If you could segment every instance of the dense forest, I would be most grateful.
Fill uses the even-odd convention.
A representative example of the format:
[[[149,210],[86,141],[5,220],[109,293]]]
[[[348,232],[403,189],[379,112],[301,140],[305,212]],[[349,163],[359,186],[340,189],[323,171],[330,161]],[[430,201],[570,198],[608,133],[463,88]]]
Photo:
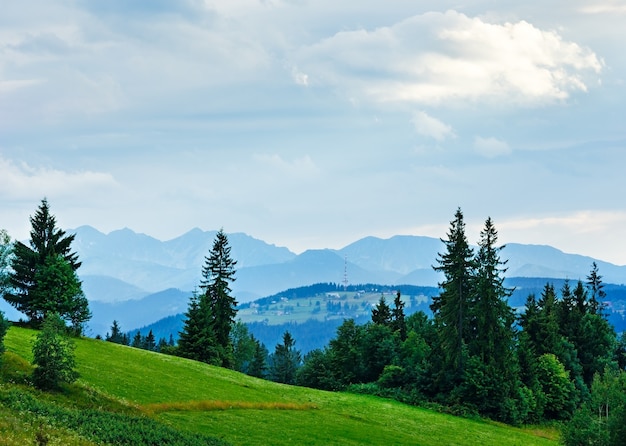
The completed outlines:
[[[237,303],[230,290],[236,271],[226,234],[220,229],[202,268],[202,282],[190,299],[178,343],[172,337],[156,339],[151,331],[145,336],[138,331],[130,338],[114,320],[107,341],[189,358],[273,381],[333,391],[361,392],[391,398],[410,404],[424,405],[462,416],[480,416],[515,425],[558,421],[563,423],[563,441],[567,444],[621,444],[626,436],[626,336],[618,337],[607,316],[605,287],[595,262],[584,282],[563,281],[558,289],[548,281],[539,295],[527,295],[523,309],[515,311],[508,301],[514,290],[505,286],[506,263],[501,261],[498,234],[491,218],[486,220],[475,251],[466,238],[463,212],[458,208],[444,240],[445,251],[438,255],[436,268],[444,276],[427,312],[406,312],[401,290],[389,303],[383,293],[367,321],[348,319],[338,322],[335,335],[323,347],[302,355],[292,332],[286,330],[272,352],[250,332],[250,327],[236,320]],[[91,314],[75,271],[81,266],[77,255],[70,250],[73,237],[58,229],[45,198],[31,221],[32,226],[30,246],[10,240],[4,232],[0,253],[2,297],[27,316],[29,325],[42,329],[33,351],[36,365],[33,382],[42,389],[56,388],[60,382],[75,380],[70,336],[80,336]],[[8,324],[0,312],[0,352]],[[319,284],[320,292],[328,292],[335,284]],[[50,362],[51,352],[57,352],[60,360]]]

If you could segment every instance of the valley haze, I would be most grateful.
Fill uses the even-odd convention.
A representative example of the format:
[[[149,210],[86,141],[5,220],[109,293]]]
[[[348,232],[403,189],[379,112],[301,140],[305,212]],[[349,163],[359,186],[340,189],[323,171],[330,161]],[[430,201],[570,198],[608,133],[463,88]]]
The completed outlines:
[[[82,264],[78,272],[94,316],[89,325],[92,334],[104,334],[112,322],[110,315],[116,313],[115,307],[124,308],[117,319],[131,323],[123,327],[129,330],[187,310],[189,297],[200,284],[202,267],[218,231],[205,231],[195,228],[175,238],[165,241],[125,228],[106,234],[89,225],[66,231],[76,235],[71,248],[78,253]],[[286,248],[267,243],[244,233],[229,233],[228,237],[232,258],[237,261],[233,293],[239,303],[245,303],[290,289],[317,283],[362,284],[437,286],[442,277],[431,267],[437,263],[438,253],[444,252],[444,246],[440,239],[426,236],[397,235],[387,239],[372,237],[362,238],[340,249],[313,249],[297,254]],[[619,266],[586,256],[565,253],[551,246],[510,243],[501,252],[502,260],[508,260],[505,278],[524,277],[585,280],[595,260],[605,283],[626,284],[626,266]],[[0,307],[13,321],[19,319],[20,315],[2,299]],[[150,297],[150,305],[142,300]]]

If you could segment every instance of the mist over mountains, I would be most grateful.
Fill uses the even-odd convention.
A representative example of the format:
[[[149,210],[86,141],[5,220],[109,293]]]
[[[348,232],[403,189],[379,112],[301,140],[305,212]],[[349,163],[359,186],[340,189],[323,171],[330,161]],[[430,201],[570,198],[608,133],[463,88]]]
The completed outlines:
[[[79,274],[94,316],[89,326],[96,333],[103,333],[115,317],[124,322],[127,329],[145,325],[164,317],[186,311],[189,295],[200,283],[202,265],[213,243],[216,231],[203,231],[196,228],[172,240],[162,241],[126,228],[105,234],[88,225],[67,232],[77,234],[73,246],[82,262]],[[441,278],[432,268],[444,246],[440,239],[423,236],[395,236],[388,239],[366,237],[337,250],[308,250],[298,255],[286,248],[272,245],[243,233],[228,234],[232,257],[237,261],[236,280],[233,284],[233,292],[240,304],[289,289],[316,283],[339,283],[401,285],[437,286]],[[605,283],[626,284],[626,266],[620,266],[582,255],[568,254],[549,246],[510,243],[501,253],[502,259],[508,259],[506,277],[533,277],[577,280],[585,280],[595,260]],[[0,308],[14,317],[4,300]]]
[[[237,260],[237,275],[232,289],[239,302],[246,302],[291,288],[321,282],[343,283],[345,279],[350,283],[410,284],[435,287],[441,278],[431,267],[437,263],[438,253],[445,251],[442,242],[436,238],[420,236],[395,236],[388,239],[366,237],[338,250],[308,250],[298,255],[285,248],[272,245],[243,233],[228,234],[232,257]],[[202,265],[212,245],[216,231],[203,231],[197,228],[166,242],[125,228],[105,234],[89,226],[82,226],[73,231],[77,235],[73,246],[83,263],[79,271],[89,301],[113,302],[140,298],[150,294],[173,288],[190,292],[199,285]],[[592,262],[596,261],[606,283],[626,284],[626,266],[618,266],[590,257],[566,253],[549,246],[510,243],[502,252],[502,258],[508,260],[506,277],[532,277],[584,279],[590,270]]]

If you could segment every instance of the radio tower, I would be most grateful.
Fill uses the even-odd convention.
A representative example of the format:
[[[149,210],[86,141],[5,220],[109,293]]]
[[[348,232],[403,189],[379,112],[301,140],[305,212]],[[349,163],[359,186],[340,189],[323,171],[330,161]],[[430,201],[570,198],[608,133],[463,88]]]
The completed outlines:
[[[344,271],[343,282],[344,292],[345,290],[346,292],[349,281],[348,283],[347,263],[347,255],[345,255],[344,260]]]

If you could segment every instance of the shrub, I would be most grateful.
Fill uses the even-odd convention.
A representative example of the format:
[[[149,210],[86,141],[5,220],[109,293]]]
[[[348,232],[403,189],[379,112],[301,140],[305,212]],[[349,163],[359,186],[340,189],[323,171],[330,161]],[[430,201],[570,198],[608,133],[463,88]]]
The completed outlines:
[[[78,378],[78,374],[75,370],[74,345],[67,335],[65,324],[58,314],[52,312],[46,319],[33,347],[33,364],[35,368],[33,372],[33,382],[36,387],[45,390],[55,389],[59,387],[61,383],[72,383]]]

